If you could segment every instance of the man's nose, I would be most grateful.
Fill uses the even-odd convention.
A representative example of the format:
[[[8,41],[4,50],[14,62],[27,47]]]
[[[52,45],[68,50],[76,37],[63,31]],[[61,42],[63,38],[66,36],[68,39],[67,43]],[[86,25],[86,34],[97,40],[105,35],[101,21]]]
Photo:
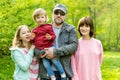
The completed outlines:
[[[59,16],[61,16],[59,12],[58,15]]]

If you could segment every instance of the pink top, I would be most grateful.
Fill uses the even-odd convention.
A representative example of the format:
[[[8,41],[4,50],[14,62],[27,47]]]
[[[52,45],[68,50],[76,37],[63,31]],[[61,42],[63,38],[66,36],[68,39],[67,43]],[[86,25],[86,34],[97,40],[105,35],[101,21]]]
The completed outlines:
[[[36,56],[33,56],[32,63],[31,63],[29,68],[30,76],[30,80],[37,80],[39,68],[39,62]],[[24,49],[24,54],[27,54],[28,52],[28,51]]]
[[[103,48],[101,43],[102,42],[96,39],[92,38],[89,40],[84,40],[81,38],[80,37],[78,44],[78,48],[76,53],[74,54],[76,55],[72,55],[71,60],[72,58],[72,64],[73,72],[75,75],[73,76],[72,80],[76,80],[75,77],[74,76],[77,76],[78,79],[77,80],[102,80],[100,67],[102,63],[103,52]]]
[[[39,61],[35,55],[32,60],[32,62],[29,69],[30,75],[30,80],[37,80],[38,76],[39,68]]]

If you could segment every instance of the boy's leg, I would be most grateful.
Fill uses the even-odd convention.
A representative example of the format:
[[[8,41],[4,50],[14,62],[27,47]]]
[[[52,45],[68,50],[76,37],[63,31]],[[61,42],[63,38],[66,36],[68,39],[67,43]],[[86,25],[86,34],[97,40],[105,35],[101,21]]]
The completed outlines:
[[[36,48],[35,47],[34,52],[38,59],[39,57],[40,54],[44,54],[45,52],[45,50],[41,50]]]
[[[56,67],[60,74],[66,73],[65,72],[62,65],[61,64],[58,58],[54,58],[56,59],[51,59],[52,62]]]
[[[61,76],[61,80],[67,80],[65,72],[62,65],[59,60],[58,58],[54,59],[51,60],[54,65],[55,65]]]
[[[44,58],[42,59],[44,67],[46,68],[47,72],[51,79],[52,80],[56,80],[54,72],[51,66],[50,61],[49,59]]]

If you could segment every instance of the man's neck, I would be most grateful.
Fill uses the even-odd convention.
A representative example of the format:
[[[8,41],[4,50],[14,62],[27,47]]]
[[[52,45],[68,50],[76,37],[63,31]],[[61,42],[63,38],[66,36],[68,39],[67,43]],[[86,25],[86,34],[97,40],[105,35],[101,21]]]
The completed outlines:
[[[53,26],[56,28],[61,28],[63,24],[57,24],[53,23]]]

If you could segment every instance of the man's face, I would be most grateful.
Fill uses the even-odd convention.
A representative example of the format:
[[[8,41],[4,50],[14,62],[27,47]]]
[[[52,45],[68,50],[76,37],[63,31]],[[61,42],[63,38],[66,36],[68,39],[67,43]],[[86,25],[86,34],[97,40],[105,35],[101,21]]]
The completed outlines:
[[[66,14],[61,10],[55,10],[53,13],[53,19],[55,23],[55,24],[60,25],[63,23],[66,17]]]

